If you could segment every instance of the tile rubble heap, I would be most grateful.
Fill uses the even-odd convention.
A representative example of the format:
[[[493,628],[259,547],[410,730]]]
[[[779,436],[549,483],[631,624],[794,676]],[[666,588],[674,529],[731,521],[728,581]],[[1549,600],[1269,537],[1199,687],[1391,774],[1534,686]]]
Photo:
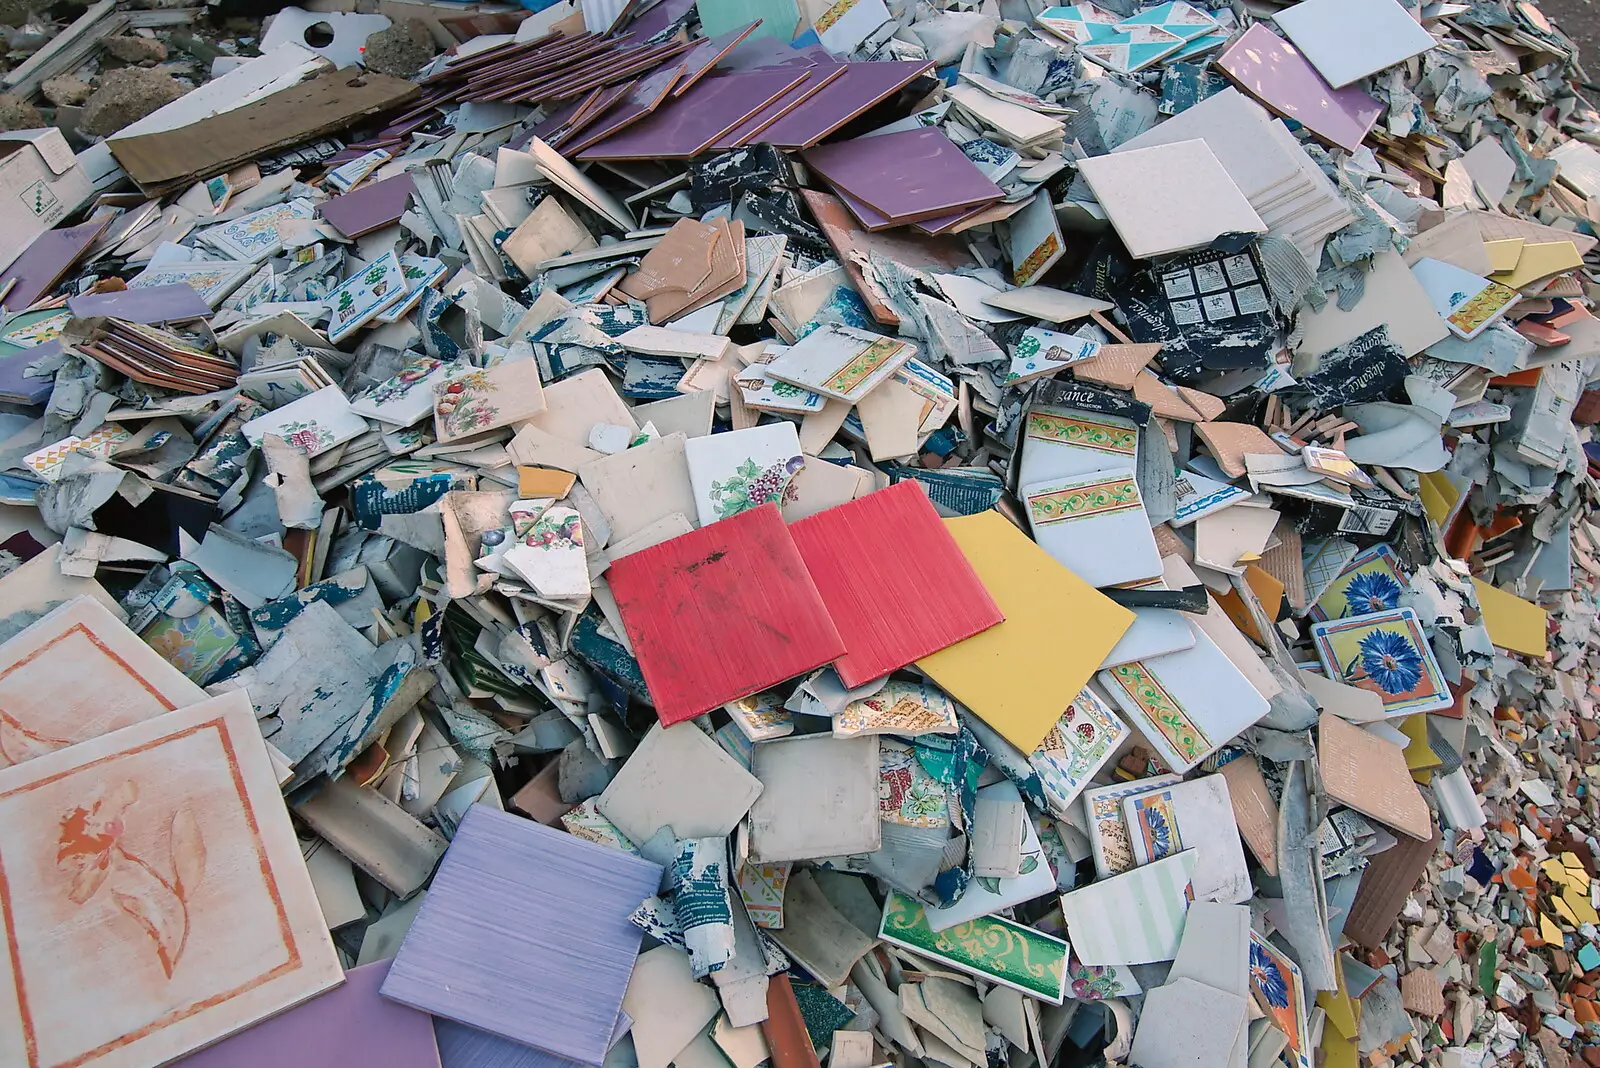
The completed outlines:
[[[134,10],[103,0],[62,28],[25,13],[3,99],[34,128],[0,135],[0,438],[0,903],[11,971],[0,987],[0,1064],[241,1066],[827,1068],[1600,1066],[1600,720],[1590,668],[1600,637],[1600,320],[1600,123],[1573,46],[1531,3],[1370,0],[889,4],[882,0],[533,0],[528,8],[418,0],[281,9],[256,37],[201,40],[205,9]]]

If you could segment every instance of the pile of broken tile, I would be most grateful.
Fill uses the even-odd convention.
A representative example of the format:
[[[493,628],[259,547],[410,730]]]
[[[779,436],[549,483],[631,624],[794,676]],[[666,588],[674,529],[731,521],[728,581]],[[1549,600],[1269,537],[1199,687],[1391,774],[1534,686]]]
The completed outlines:
[[[1600,260],[1600,124],[1571,44],[1529,3],[993,4],[588,1],[463,14],[417,1],[442,52],[411,78],[339,68],[388,17],[285,9],[253,57],[74,155],[57,129],[2,135],[30,190],[0,284],[0,914],[10,946],[0,1064],[658,1068],[941,1068],[1600,1065],[1600,719],[1590,675],[1600,641],[1600,327],[1592,313]],[[23,95],[129,21],[102,4],[76,40],[30,59]]]

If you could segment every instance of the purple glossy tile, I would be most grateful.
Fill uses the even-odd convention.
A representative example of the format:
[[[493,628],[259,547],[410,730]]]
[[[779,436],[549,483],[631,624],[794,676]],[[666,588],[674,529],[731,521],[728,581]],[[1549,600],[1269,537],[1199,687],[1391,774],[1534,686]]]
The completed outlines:
[[[322,204],[319,213],[348,237],[356,238],[398,221],[407,208],[414,185],[411,175],[401,174],[331,199]]]
[[[820,92],[833,80],[843,75],[843,69],[840,65],[805,67],[795,63],[794,68],[805,70],[806,78],[757,111],[742,120],[712,146],[713,150],[721,151],[761,140],[760,128],[777,121],[794,109],[805,106],[810,99]]]
[[[851,202],[858,201],[893,220],[907,223],[944,216],[1001,198],[1004,194],[937,126],[840,142],[811,149],[803,154],[804,162]]]
[[[50,230],[38,236],[27,248],[0,276],[0,288],[14,279],[16,284],[2,302],[5,308],[15,312],[25,309],[50,291],[69,269],[110,224],[110,218],[99,221]]]
[[[0,355],[0,399],[23,404],[37,404],[43,402],[53,390],[53,378],[41,378],[27,377],[24,372],[29,363],[60,350],[60,340],[53,340],[33,348]]]
[[[877,103],[891,96],[932,66],[927,62],[867,62],[847,64],[845,74],[831,83],[814,97],[760,134],[759,140],[785,148],[802,148],[813,145]]]
[[[442,1068],[581,1068],[576,1063],[535,1048],[511,1041],[447,1019],[435,1017],[434,1025]],[[620,1014],[613,1031],[612,1044],[622,1037],[631,1022]]]
[[[1261,22],[1252,26],[1217,59],[1218,66],[1237,84],[1279,115],[1298,121],[1317,136],[1354,153],[1382,113],[1384,105],[1354,85],[1335,90],[1290,42],[1277,36]]]
[[[189,285],[179,283],[106,293],[87,294],[70,298],[66,306],[77,317],[109,316],[140,324],[175,322],[212,315],[212,309]]]
[[[470,809],[435,875],[429,894],[400,948],[381,991],[385,997],[492,1034],[597,1068],[604,1060],[637,954],[642,933],[627,916],[659,887],[660,866],[482,805]]]
[[[683,96],[673,98],[646,118],[578,154],[583,159],[689,158],[710,145],[746,117],[767,105],[806,77],[805,69],[777,68],[704,78]]]
[[[380,961],[345,972],[345,984],[177,1062],[175,1068],[282,1068],[287,1065],[320,1068],[440,1068],[441,1062],[430,1016],[381,997],[378,991],[389,971],[391,961]]]

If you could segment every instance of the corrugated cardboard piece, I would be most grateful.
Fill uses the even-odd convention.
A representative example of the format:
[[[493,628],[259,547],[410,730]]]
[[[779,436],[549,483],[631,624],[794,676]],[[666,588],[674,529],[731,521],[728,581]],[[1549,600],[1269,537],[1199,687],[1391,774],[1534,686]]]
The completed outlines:
[[[355,68],[327,72],[254,103],[172,130],[115,140],[111,149],[119,164],[147,193],[164,192],[180,185],[221,172],[242,161],[349,126],[356,121],[403,103],[418,93],[417,85],[400,79]]]
[[[57,128],[0,133],[0,203],[7,205],[0,213],[0,267],[6,266],[24,252],[35,238],[83,206],[94,193],[93,185]]]

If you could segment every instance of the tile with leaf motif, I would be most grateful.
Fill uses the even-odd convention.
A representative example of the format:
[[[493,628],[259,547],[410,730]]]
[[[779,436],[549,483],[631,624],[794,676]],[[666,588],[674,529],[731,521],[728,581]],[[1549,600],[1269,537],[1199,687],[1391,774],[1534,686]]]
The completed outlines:
[[[786,421],[687,439],[683,448],[696,501],[699,523],[705,526],[772,501],[780,506],[794,498],[794,477],[806,463],[794,424]]]
[[[338,343],[372,321],[381,312],[406,298],[407,291],[405,275],[396,255],[391,249],[329,292],[326,300],[329,310],[328,336],[333,343]]]
[[[367,388],[350,399],[351,408],[359,415],[395,426],[412,426],[432,414],[434,406],[434,386],[447,379],[455,366],[428,356],[412,353],[396,374]]]
[[[328,386],[300,398],[244,424],[240,429],[249,444],[259,446],[267,434],[276,434],[312,458],[369,430],[366,420],[352,411],[348,400],[338,386]]]
[[[1130,733],[1129,729],[1093,690],[1082,690],[1028,760],[1038,776],[1046,800],[1052,812],[1064,819],[1073,803]]]
[[[1020,491],[1035,540],[1050,556],[1094,587],[1104,587],[1149,579],[1162,573],[1161,559],[1133,472],[1104,471],[1093,474],[1046,480],[1023,486]]]
[[[911,342],[829,322],[823,324],[806,335],[766,368],[772,377],[821,394],[854,403],[885,381],[918,351]]]
[[[1062,1004],[1066,990],[1066,966],[1070,947],[1066,941],[997,916],[985,916],[959,923],[942,931],[931,930],[925,904],[899,891],[891,890],[886,901],[877,937],[965,973],[1018,990],[1052,1004]]]
[[[168,1063],[341,984],[343,975],[247,695],[237,690],[0,770],[0,821],[8,830],[0,844],[0,914],[10,948],[7,990],[27,992],[0,1009],[0,1064],[140,1068]]]
[[[1194,647],[1106,669],[1097,675],[1100,683],[1167,765],[1177,772],[1189,771],[1241,731],[1257,722],[1268,710],[1268,702],[1225,653],[1205,632],[1191,624],[1196,640]]]

